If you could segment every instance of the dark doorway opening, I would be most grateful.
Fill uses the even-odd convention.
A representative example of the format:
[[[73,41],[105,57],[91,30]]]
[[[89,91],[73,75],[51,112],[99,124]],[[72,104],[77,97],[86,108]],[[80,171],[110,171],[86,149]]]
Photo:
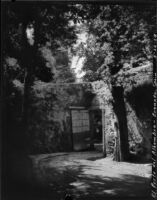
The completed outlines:
[[[94,110],[93,113],[93,142],[96,143],[102,143],[102,114],[101,110]]]
[[[102,110],[100,109],[92,109],[94,110],[90,110],[90,120],[91,128],[90,126],[91,140],[91,147],[93,150],[97,150],[98,151],[103,152],[103,127],[102,114]]]

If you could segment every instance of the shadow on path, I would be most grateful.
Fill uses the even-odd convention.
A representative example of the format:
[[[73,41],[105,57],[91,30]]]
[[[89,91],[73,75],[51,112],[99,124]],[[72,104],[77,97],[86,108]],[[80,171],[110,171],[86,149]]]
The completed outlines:
[[[122,199],[129,200],[150,200],[150,177],[143,177],[139,175],[130,172],[130,174],[122,170],[118,172],[111,166],[112,162],[107,165],[108,161],[105,161],[105,164],[99,163],[94,163],[93,159],[79,160],[67,156],[61,158],[61,156],[53,158],[52,159],[49,155],[48,159],[39,159],[33,167],[33,174],[31,178],[30,184],[24,185],[21,183],[12,183],[8,193],[9,195],[7,200],[48,200],[63,200],[66,194],[71,194],[74,200],[83,200],[90,199],[97,200],[101,199],[110,200]],[[119,163],[118,170],[121,163]],[[102,161],[99,158],[98,161]],[[129,162],[127,166],[130,166]]]

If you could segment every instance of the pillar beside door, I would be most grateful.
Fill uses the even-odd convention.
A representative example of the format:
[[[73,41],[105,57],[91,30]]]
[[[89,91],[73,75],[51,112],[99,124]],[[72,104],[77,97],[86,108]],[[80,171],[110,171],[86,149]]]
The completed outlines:
[[[105,109],[100,110],[102,111],[102,137],[103,151],[103,156],[106,157],[106,141],[105,128]]]

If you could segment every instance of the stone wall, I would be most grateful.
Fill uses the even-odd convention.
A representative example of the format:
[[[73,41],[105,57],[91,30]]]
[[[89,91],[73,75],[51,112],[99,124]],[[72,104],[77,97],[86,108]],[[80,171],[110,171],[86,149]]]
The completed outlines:
[[[130,150],[134,152],[147,160],[151,160],[151,147],[152,127],[152,119],[153,99],[153,89],[152,85],[147,83],[142,85],[135,88],[126,95],[126,103],[127,115],[129,132],[129,136]]]
[[[143,159],[150,160],[151,158],[151,146],[152,124],[152,118],[153,96],[153,90],[152,81],[153,71],[153,67],[151,63],[147,63],[149,64],[121,72],[116,76],[114,81],[117,85],[121,85],[124,88],[125,102],[127,114],[127,119],[129,135],[129,140],[130,150],[141,157]]]
[[[128,70],[124,71],[120,71],[113,79],[113,84],[116,86],[120,86],[124,88],[125,103],[127,118],[129,142],[129,147],[130,151],[139,156],[142,160],[151,160],[151,146],[152,124],[152,114],[153,98],[152,75],[153,74],[152,69],[152,64],[148,63],[147,65],[142,66]],[[107,145],[107,149],[109,154],[113,154],[113,148],[116,134],[116,130],[114,124],[117,120],[114,112],[112,108],[112,103],[106,107],[107,119],[108,123],[106,125],[106,129]]]
[[[92,106],[97,106],[97,108],[100,109],[104,109],[104,126],[105,140],[104,138],[105,144],[106,152],[105,152],[107,155],[113,153],[114,141],[115,132],[114,125],[115,118],[113,110],[113,106],[112,105],[113,99],[111,91],[111,87],[104,82],[102,81],[97,81],[92,83],[93,93],[95,93],[97,100],[97,105],[96,105],[95,101]]]
[[[57,85],[50,83],[48,84],[40,82],[37,82],[33,88],[32,97],[32,101],[30,110],[29,127],[28,132],[30,144],[30,152],[33,153],[56,152],[61,151],[71,151],[72,149],[71,131],[70,106],[82,106],[89,110],[92,106],[97,107],[97,109],[105,109],[104,125],[105,123],[105,134],[107,145],[110,139],[108,136],[113,132],[113,124],[111,118],[113,118],[112,105],[112,97],[109,86],[102,81],[98,81],[93,83],[62,85]],[[92,101],[95,96],[97,99],[97,103],[92,104]]]
[[[87,84],[85,85],[81,84],[61,85],[57,85],[50,83],[48,84],[40,82],[37,82],[33,88],[32,95],[32,101],[29,114],[29,122],[28,135],[30,143],[30,153],[41,153],[52,152],[67,151],[71,151],[72,149],[71,129],[70,106],[84,106],[88,107],[88,104],[90,104],[89,97],[89,93],[91,86]]]
[[[104,121],[106,146],[107,154],[112,154],[113,152],[116,133],[115,123],[117,120],[116,116],[113,110],[113,100],[111,87],[102,81],[98,81],[91,83],[69,84],[57,85],[50,83],[48,84],[40,82],[36,83],[33,88],[32,99],[33,99],[30,111],[30,118],[29,135],[31,143],[31,152],[35,153],[65,151],[72,151],[71,130],[71,123],[69,106],[83,106],[89,109],[93,106],[97,109],[104,109],[105,111]],[[128,83],[125,78],[124,88],[126,109],[127,113],[127,120],[129,131],[129,143],[131,151],[135,151],[139,153],[143,151],[143,155],[149,159],[151,152],[151,103],[152,97],[150,75],[150,71],[142,83],[142,78],[137,78],[140,77],[140,70],[135,69],[134,84],[130,85],[130,79],[128,74]],[[138,101],[139,97],[137,94],[141,91],[142,100]],[[141,72],[143,76],[147,68],[143,67]],[[147,99],[146,103],[142,103],[143,99]],[[133,71],[131,71],[129,76],[132,76]],[[142,146],[142,150],[137,146]]]

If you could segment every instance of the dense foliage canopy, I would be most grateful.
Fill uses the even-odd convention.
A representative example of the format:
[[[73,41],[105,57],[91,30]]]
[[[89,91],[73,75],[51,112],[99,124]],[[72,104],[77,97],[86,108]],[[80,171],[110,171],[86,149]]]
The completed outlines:
[[[16,3],[2,2],[2,62],[4,71],[4,81],[3,88],[6,107],[6,120],[8,125],[7,132],[10,144],[12,145],[14,140],[16,144],[19,143],[24,146],[26,133],[28,130],[28,120],[31,116],[32,102],[35,102],[36,97],[32,91],[34,86],[40,87],[41,82],[51,82],[56,83],[75,82],[76,78],[71,68],[71,64],[73,52],[84,58],[83,69],[85,72],[84,80],[87,81],[103,80],[109,83],[112,83],[112,75],[116,74],[121,70],[131,69],[152,61],[153,53],[153,41],[155,34],[155,9],[152,5],[138,6],[87,4],[57,3],[45,2],[41,3],[37,2],[14,2]],[[83,29],[87,34],[87,42],[81,43],[79,47],[75,48],[78,35]],[[63,101],[66,101],[67,94],[62,90],[61,95]],[[53,94],[53,101],[57,100],[55,94]],[[37,103],[33,108],[38,108]],[[69,90],[75,90],[69,87]],[[47,104],[45,99],[42,100]],[[82,26],[82,29],[78,29]]]
[[[80,12],[80,7],[76,5],[44,2],[44,4],[37,2],[17,2],[13,3],[5,2],[2,5],[2,26],[3,30],[2,35],[2,46],[4,81],[3,87],[5,101],[6,107],[5,105],[6,120],[8,125],[7,130],[7,138],[6,142],[11,145],[14,137],[15,143],[21,143],[24,147],[26,133],[28,129],[28,120],[30,117],[30,106],[34,97],[32,95],[33,84],[37,81],[52,82],[70,82],[75,80],[74,74],[70,68],[70,47],[76,42],[77,36],[77,32],[75,28],[75,25],[80,18],[77,13]],[[10,133],[14,131],[14,134]],[[23,133],[21,138],[21,132]]]
[[[86,27],[88,33],[87,44],[81,44],[80,47],[82,54],[85,58],[83,69],[86,73],[84,77],[85,81],[86,80],[92,81],[101,79],[108,80],[111,76],[115,74],[120,70],[124,70],[140,66],[149,62],[152,62],[153,54],[153,45],[155,33],[155,7],[152,5],[126,5],[97,5],[96,7],[88,5],[87,7],[90,18],[87,20]]]

